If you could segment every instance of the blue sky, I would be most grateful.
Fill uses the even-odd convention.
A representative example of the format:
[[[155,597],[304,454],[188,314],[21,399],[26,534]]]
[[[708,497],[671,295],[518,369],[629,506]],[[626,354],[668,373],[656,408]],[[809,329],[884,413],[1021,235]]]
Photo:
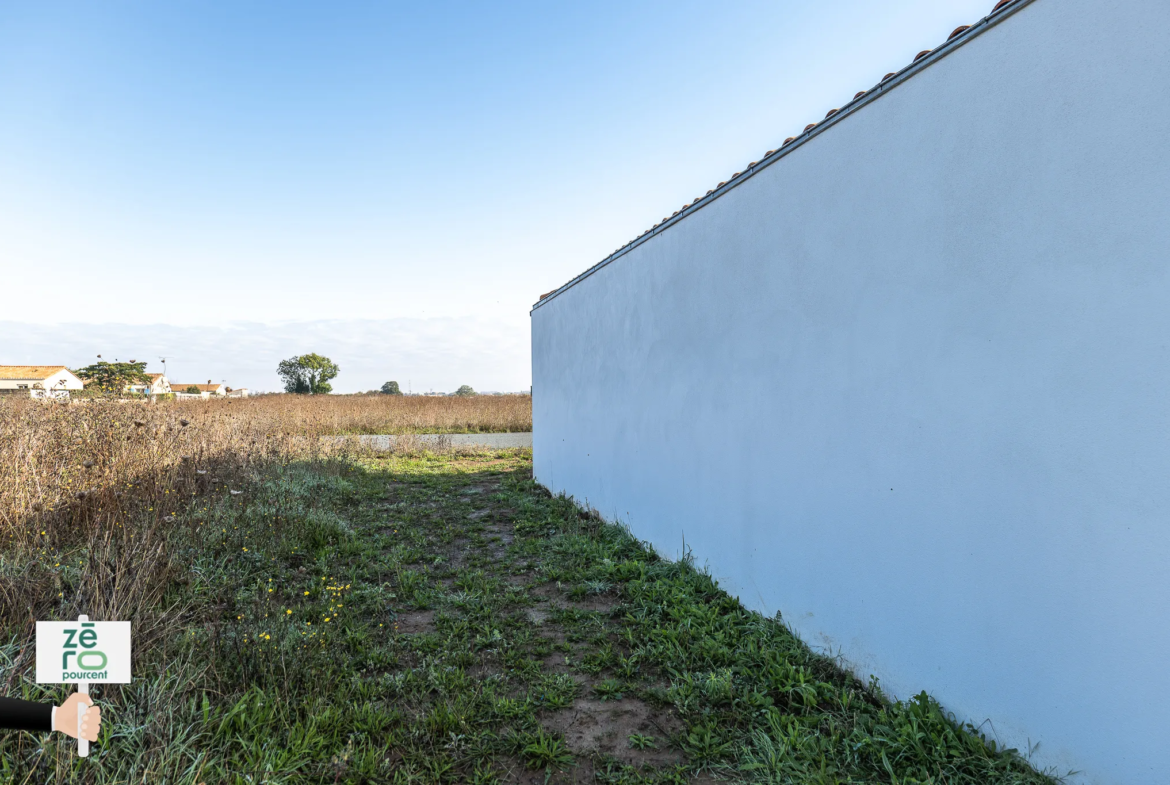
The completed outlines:
[[[343,370],[335,388],[346,392],[413,377],[416,389],[528,388],[528,310],[539,294],[558,286],[861,90],[991,10],[992,0],[919,0],[788,2],[403,3],[172,2],[0,2],[0,289],[0,363],[83,363],[94,355],[171,354],[184,381],[225,378],[237,385],[273,390],[279,357],[331,348]]]

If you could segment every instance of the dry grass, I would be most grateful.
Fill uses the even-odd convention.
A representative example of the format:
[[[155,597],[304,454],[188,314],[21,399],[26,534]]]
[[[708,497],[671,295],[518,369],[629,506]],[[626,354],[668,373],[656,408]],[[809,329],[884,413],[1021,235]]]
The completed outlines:
[[[82,611],[96,618],[134,618],[136,641],[149,645],[174,609],[163,608],[162,595],[171,578],[179,574],[168,551],[166,529],[175,522],[172,510],[195,496],[245,484],[262,465],[296,459],[324,459],[324,449],[314,424],[295,429],[284,410],[252,406],[243,417],[241,407],[218,405],[182,407],[139,403],[92,402],[79,406],[8,399],[0,401],[0,580],[0,618],[8,633],[29,639],[34,619],[73,618]],[[85,569],[80,569],[76,554],[85,554]]]
[[[526,395],[447,397],[373,395],[327,396],[266,395],[251,398],[222,401],[188,401],[174,404],[193,414],[201,413],[209,407],[228,407],[236,416],[260,417],[277,429],[288,432],[305,431],[322,434],[470,433],[483,432],[527,432],[532,430],[531,397]]]
[[[243,511],[255,506],[261,487],[278,512],[265,520],[311,539],[319,523],[310,507],[312,493],[296,502],[305,508],[287,524],[280,482],[341,476],[351,470],[346,448],[323,436],[350,433],[505,431],[531,428],[530,399],[526,396],[452,398],[369,396],[263,396],[252,399],[176,402],[91,400],[73,405],[0,397],[0,664],[5,672],[0,694],[56,701],[65,695],[64,689],[37,688],[33,682],[35,620],[72,619],[85,612],[92,618],[132,620],[136,664],[191,657],[195,631],[212,637],[197,645],[214,649],[224,602],[231,602],[231,575],[248,568],[249,548],[231,555],[215,540],[258,529]],[[41,754],[41,742],[25,733],[0,739],[0,763],[34,767],[34,781],[56,781],[64,770]],[[201,656],[205,665],[183,670],[184,685],[172,698],[151,697],[167,710],[152,720],[151,739],[166,732],[169,711],[186,702],[197,685],[216,682],[215,666]],[[108,687],[104,698],[126,715],[141,690],[156,691],[164,687],[149,679],[139,687]],[[157,739],[142,746],[152,769],[183,757],[170,757]],[[284,535],[265,525],[262,533],[275,543]],[[56,753],[68,757],[68,745],[62,743]]]
[[[308,396],[276,395],[244,399],[163,403],[92,401],[71,406],[10,398],[0,400],[0,531],[5,543],[0,555],[0,618],[12,633],[31,634],[31,624],[60,600],[71,607],[53,608],[61,619],[85,612],[97,618],[139,618],[136,639],[146,642],[160,613],[161,589],[173,571],[163,534],[179,501],[256,480],[259,468],[276,463],[327,460],[329,447],[320,437],[334,434],[434,432],[494,432],[531,430],[531,399],[527,396],[423,397],[394,396]],[[87,552],[91,567],[76,574],[77,584],[67,596],[62,590],[62,559],[71,551]]]

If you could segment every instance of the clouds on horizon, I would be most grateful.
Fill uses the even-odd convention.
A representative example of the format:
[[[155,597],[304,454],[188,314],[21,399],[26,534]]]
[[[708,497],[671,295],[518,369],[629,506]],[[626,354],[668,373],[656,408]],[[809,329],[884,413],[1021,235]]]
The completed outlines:
[[[167,358],[168,378],[181,383],[224,381],[231,386],[270,391],[282,389],[275,370],[279,360],[311,351],[328,356],[342,368],[333,384],[335,392],[354,392],[377,388],[386,380],[397,380],[403,389],[451,391],[466,383],[478,390],[526,391],[531,383],[529,327],[526,315],[522,321],[484,318],[402,318],[379,320],[312,320],[272,323],[234,322],[218,326],[0,322],[0,364],[63,364],[73,368],[90,364],[100,353],[106,360],[146,360],[151,372],[162,372],[161,356]]]

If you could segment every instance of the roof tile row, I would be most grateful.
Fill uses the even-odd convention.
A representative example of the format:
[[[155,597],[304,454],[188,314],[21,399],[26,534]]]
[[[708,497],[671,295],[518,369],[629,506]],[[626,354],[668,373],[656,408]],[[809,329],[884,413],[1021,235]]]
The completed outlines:
[[[613,254],[618,253],[657,229],[664,224],[704,199],[716,193],[721,188],[740,177],[745,172],[736,172],[727,181],[719,182],[715,189],[708,190],[703,197],[698,197],[656,224],[624,245],[614,250]],[[798,137],[787,137],[779,148],[767,151],[760,160],[765,160],[817,127],[820,123],[809,123]],[[947,42],[952,41],[971,29],[972,25],[964,25],[955,29],[947,38]],[[993,16],[1008,6],[1021,0],[999,0],[989,16]],[[934,49],[920,51],[914,58],[911,65],[931,54]],[[867,95],[872,91],[862,90],[856,93],[850,103],[854,103]],[[901,72],[891,72],[883,76],[878,86],[882,85]],[[835,108],[826,113],[825,121],[839,112],[841,108]],[[555,293],[562,287],[539,296],[541,301]],[[752,161],[745,171],[750,172],[760,162]]]
[[[48,366],[14,366],[2,365],[0,369],[0,380],[35,380],[42,381],[61,371],[67,370],[65,366],[60,365]]]

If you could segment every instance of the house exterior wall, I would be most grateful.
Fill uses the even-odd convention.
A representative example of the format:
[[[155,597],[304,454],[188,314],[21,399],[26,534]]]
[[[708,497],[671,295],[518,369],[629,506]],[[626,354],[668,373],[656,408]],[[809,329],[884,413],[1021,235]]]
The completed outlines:
[[[172,393],[167,377],[165,375],[161,375],[157,378],[152,380],[149,389],[150,395],[160,395]]]
[[[80,378],[68,371],[63,371],[53,375],[51,378],[46,380],[46,388],[51,387],[55,389],[74,390],[84,390],[84,383]],[[66,379],[65,385],[57,385],[56,382],[61,379]]]
[[[170,390],[176,393],[185,393],[189,387],[196,387],[200,390],[199,396],[206,400],[212,397],[221,397],[226,395],[226,386],[221,384],[217,385],[199,384],[179,383],[177,384],[171,384]],[[194,397],[193,393],[187,397]]]
[[[1137,785],[1170,781],[1161,735],[1170,724],[1170,524],[1170,155],[1170,62],[1165,45],[1170,6],[1162,0],[1037,0],[699,210],[532,310],[534,454],[536,479],[622,522],[669,557],[683,546],[748,607],[782,617],[808,644],[840,653],[863,679],[873,673],[898,698],[926,689],[950,710],[1021,750],[1040,741],[1034,764],[1083,771],[1073,782]]]

